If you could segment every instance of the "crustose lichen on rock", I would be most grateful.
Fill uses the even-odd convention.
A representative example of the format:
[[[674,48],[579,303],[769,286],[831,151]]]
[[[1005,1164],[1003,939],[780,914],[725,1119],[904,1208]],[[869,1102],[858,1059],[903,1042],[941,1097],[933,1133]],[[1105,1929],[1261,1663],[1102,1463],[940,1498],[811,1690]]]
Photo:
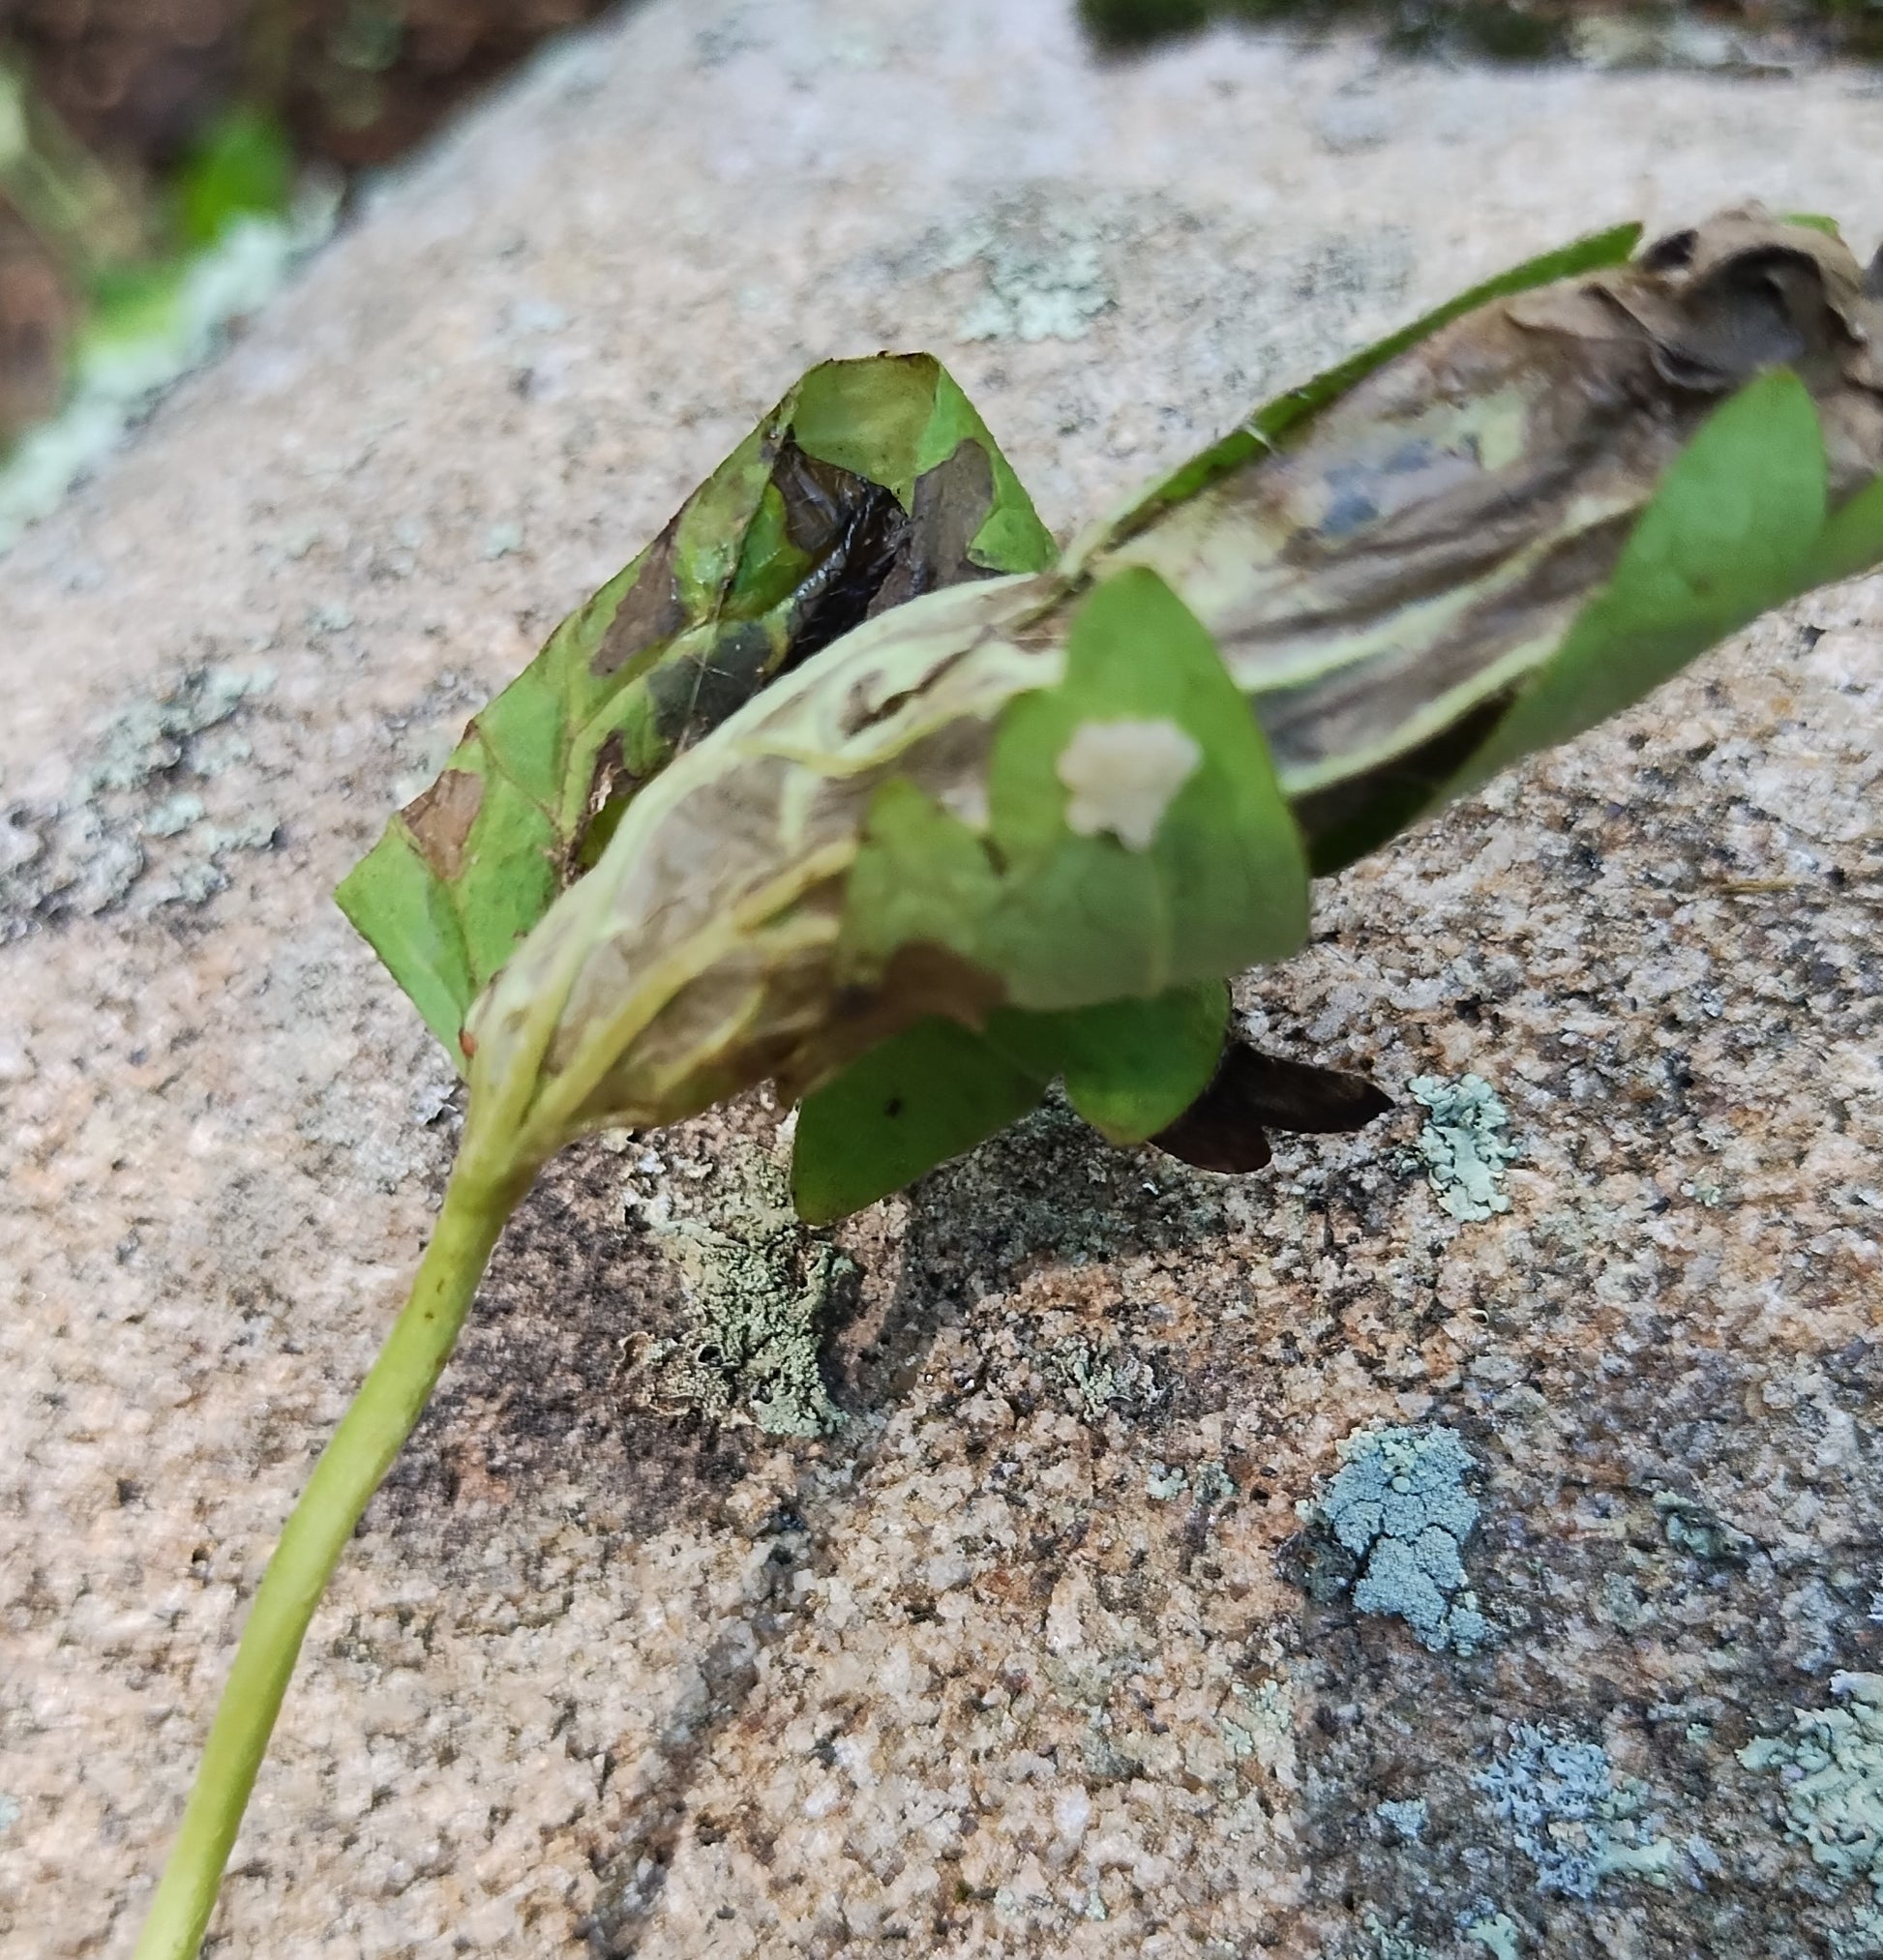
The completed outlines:
[[[1308,1508],[1308,1516],[1328,1527],[1343,1547],[1362,1562],[1352,1594],[1357,1611],[1403,1618],[1428,1648],[1469,1655],[1490,1639],[1491,1627],[1480,1609],[1462,1561],[1462,1549],[1477,1522],[1480,1508],[1462,1479],[1476,1465],[1457,1433],[1442,1427],[1394,1427],[1360,1433],[1340,1444],[1343,1465],[1324,1497]]]

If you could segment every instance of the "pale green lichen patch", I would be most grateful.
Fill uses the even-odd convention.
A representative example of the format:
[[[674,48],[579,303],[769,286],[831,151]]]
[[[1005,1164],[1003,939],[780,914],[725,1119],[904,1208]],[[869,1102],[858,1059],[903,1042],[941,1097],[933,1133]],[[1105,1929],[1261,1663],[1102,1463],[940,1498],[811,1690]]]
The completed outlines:
[[[1414,1147],[1442,1207],[1460,1221],[1480,1221],[1510,1208],[1504,1187],[1505,1169],[1521,1151],[1509,1136],[1509,1114],[1503,1102],[1484,1078],[1468,1073],[1454,1082],[1427,1074],[1408,1082],[1408,1093],[1430,1113]]]
[[[947,246],[944,256],[954,264],[974,263],[983,277],[984,290],[957,330],[963,342],[1017,340],[1024,342],[1084,339],[1095,318],[1116,304],[1115,283],[1108,268],[1105,229],[1086,212],[1061,209],[1036,194],[1007,200],[963,230]]]
[[[825,1385],[820,1360],[824,1317],[834,1290],[851,1265],[846,1257],[801,1225],[793,1211],[783,1172],[771,1159],[756,1154],[725,1183],[702,1215],[677,1215],[670,1193],[640,1208],[640,1221],[673,1258],[685,1280],[690,1325],[684,1336],[647,1343],[639,1356],[643,1375],[658,1384],[657,1400],[694,1408],[720,1421],[753,1423],[769,1435],[810,1437],[829,1434],[844,1420]]]
[[[1236,1496],[1237,1486],[1221,1463],[1206,1462],[1189,1471],[1158,1462],[1151,1465],[1145,1478],[1146,1494],[1155,1501],[1168,1501],[1187,1495],[1192,1504],[1202,1510],[1220,1505]]]
[[[252,757],[239,711],[273,684],[270,673],[208,667],[189,670],[166,692],[127,705],[100,735],[92,755],[56,802],[0,807],[0,943],[67,916],[91,917],[126,906],[142,912],[166,905],[200,903],[228,883],[227,855],[269,848],[280,827],[273,814],[255,809],[232,823],[212,823],[205,788]]]
[[[1680,1857],[1674,1843],[1657,1834],[1642,1814],[1647,1792],[1636,1780],[1616,1778],[1608,1754],[1600,1745],[1544,1724],[1512,1724],[1510,1744],[1473,1779],[1486,1798],[1486,1809],[1506,1826],[1518,1851],[1534,1864],[1540,1892],[1581,1899],[1592,1898],[1607,1876],[1629,1876],[1659,1885],[1669,1883]]]
[[[1476,1465],[1460,1438],[1450,1429],[1404,1427],[1368,1431],[1347,1439],[1340,1446],[1344,1464],[1323,1498],[1305,1508],[1360,1562],[1352,1596],[1357,1611],[1405,1618],[1427,1648],[1468,1655],[1490,1639],[1491,1627],[1480,1609],[1463,1563],[1462,1549],[1478,1520],[1480,1507],[1463,1481]]]
[[[1865,1879],[1883,1899],[1883,1674],[1836,1673],[1830,1686],[1844,1705],[1821,1709],[1795,1709],[1792,1734],[1757,1738],[1739,1751],[1739,1761],[1750,1769],[1778,1769],[1786,1781],[1786,1826],[1789,1832],[1807,1845],[1814,1861],[1845,1885]]]
[[[1152,1363],[1129,1349],[1074,1335],[1060,1342],[1051,1353],[1051,1364],[1075,1410],[1086,1421],[1096,1423],[1111,1414],[1139,1419],[1155,1412],[1169,1398]]]
[[[1439,1960],[1432,1948],[1415,1937],[1405,1921],[1388,1925],[1375,1912],[1368,1910],[1363,1914],[1360,1923],[1366,1944],[1359,1949],[1366,1960]]]
[[[1472,1919],[1460,1926],[1462,1937],[1493,1956],[1493,1960],[1520,1960],[1519,1929],[1515,1921],[1503,1912]]]
[[[1270,1676],[1253,1684],[1239,1681],[1233,1685],[1234,1712],[1224,1718],[1225,1731],[1232,1724],[1248,1738],[1251,1758],[1284,1789],[1293,1790],[1298,1786],[1298,1754],[1295,1732],[1297,1710],[1293,1686],[1285,1678]]]

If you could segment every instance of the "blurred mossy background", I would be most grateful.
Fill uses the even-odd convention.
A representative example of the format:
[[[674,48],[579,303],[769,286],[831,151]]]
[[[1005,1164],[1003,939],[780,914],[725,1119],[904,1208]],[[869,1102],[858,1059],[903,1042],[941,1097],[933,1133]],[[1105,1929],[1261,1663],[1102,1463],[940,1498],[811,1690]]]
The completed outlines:
[[[1079,0],[1080,15],[1096,42],[1117,52],[1228,21],[1255,26],[1364,24],[1407,53],[1450,53],[1516,61],[1592,58],[1608,65],[1649,65],[1659,59],[1679,64],[1761,66],[1808,54],[1883,55],[1883,0],[1717,0],[1717,4],[1678,5],[1664,0]]]
[[[398,161],[468,96],[491,84],[549,36],[601,14],[613,0],[0,0],[0,549],[12,524],[45,508],[161,384],[266,295],[293,255],[337,215],[360,174]],[[1754,66],[1833,52],[1883,55],[1883,0],[1721,0],[1719,5],[1647,6],[1629,0],[1068,0],[1096,46],[1115,54],[1222,22],[1307,34],[1355,27],[1408,54]],[[38,455],[22,455],[23,437],[39,429]]]
[[[466,97],[495,80],[546,37],[601,12],[608,0],[0,0],[0,453],[70,395],[90,345],[134,338],[177,306],[192,266],[247,220],[290,221],[298,194],[314,189],[330,211],[362,172],[397,161]]]

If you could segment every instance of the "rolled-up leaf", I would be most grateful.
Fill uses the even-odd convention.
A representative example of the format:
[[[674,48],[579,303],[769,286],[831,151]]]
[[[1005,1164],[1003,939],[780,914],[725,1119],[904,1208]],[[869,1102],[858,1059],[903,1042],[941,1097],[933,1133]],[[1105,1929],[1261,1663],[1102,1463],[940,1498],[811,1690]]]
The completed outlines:
[[[535,661],[470,724],[440,778],[394,818],[377,846],[344,881],[336,897],[454,1056],[467,1007],[561,891],[593,863],[637,788],[766,685],[864,620],[932,589],[1052,564],[1057,548],[977,414],[942,366],[924,354],[829,362],[810,371],[692,496],[648,548],[558,627]]]
[[[819,1088],[878,1044],[938,1014],[985,1038],[993,1011],[1049,1014],[1155,997],[1287,953],[1305,932],[1305,871],[1342,864],[1482,774],[1627,704],[1710,642],[1825,574],[1883,559],[1876,495],[1852,501],[1883,469],[1883,383],[1872,349],[1883,311],[1844,246],[1819,229],[1739,212],[1660,242],[1634,259],[1493,296],[1368,369],[1364,356],[1168,481],[1051,573],[943,591],[882,613],[779,678],[640,789],[597,865],[560,897],[471,1016],[474,1100],[502,1106],[532,1160],[596,1124],[668,1122],[767,1077],[793,1098]],[[1129,1064],[1140,1082],[1155,1069],[1154,1016]]]
[[[1748,211],[1662,239],[1631,262],[1495,300],[1410,347],[1263,453],[1082,555],[1089,578],[1127,563],[1158,570],[1206,623],[1266,730],[1320,872],[1360,856],[1458,786],[1626,706],[1704,647],[1813,581],[1814,568],[1778,552],[1777,540],[1822,529],[1825,492],[1841,501],[1883,467],[1883,375],[1873,341],[1883,311],[1845,246],[1819,229]],[[1543,671],[1616,568],[1624,546],[1659,490],[1657,515],[1631,549],[1627,591],[1609,592],[1568,661],[1580,712],[1540,720],[1510,705],[1544,690]],[[1737,436],[1674,482],[1666,472],[1716,407],[1758,374],[1789,368],[1814,398],[1823,441],[1808,429],[1802,389],[1778,386],[1736,421]],[[1586,653],[1593,631],[1619,644],[1652,615],[1681,640],[1678,658],[1611,660],[1612,684],[1595,688]],[[1866,566],[1883,551],[1872,533],[1854,554]]]
[[[192,1960],[315,1601],[445,1362],[502,1223],[554,1149],[596,1125],[668,1123],[767,1077],[803,1099],[793,1187],[807,1215],[835,1217],[1020,1114],[1054,1074],[1108,1136],[1151,1137],[1224,1171],[1264,1161],[1263,1125],[1349,1128],[1377,1105],[1364,1081],[1221,1053],[1229,972],[1289,952],[1305,931],[1308,871],[1344,862],[1486,772],[1622,708],[1721,635],[1804,587],[1883,562],[1883,294],[1830,231],[1740,212],[1660,242],[1625,266],[1615,233],[1508,277],[1270,407],[1146,495],[1051,572],[1032,513],[952,384],[925,360],[817,371],[475,728],[448,772],[349,880],[343,901],[437,1030],[469,1057],[470,1098],[459,1158],[413,1293],[291,1518],[256,1597],[137,1960]]]

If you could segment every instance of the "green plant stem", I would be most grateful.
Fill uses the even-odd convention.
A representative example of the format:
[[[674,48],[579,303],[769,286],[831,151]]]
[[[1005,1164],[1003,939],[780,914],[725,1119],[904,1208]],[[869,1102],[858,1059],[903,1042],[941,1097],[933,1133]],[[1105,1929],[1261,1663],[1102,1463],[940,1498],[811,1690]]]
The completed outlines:
[[[311,1619],[356,1524],[418,1418],[452,1351],[500,1230],[530,1181],[529,1176],[481,1174],[461,1157],[405,1305],[290,1516],[255,1595],[207,1742],[181,1826],[135,1949],[135,1960],[194,1960],[217,1898],[224,1870]]]

